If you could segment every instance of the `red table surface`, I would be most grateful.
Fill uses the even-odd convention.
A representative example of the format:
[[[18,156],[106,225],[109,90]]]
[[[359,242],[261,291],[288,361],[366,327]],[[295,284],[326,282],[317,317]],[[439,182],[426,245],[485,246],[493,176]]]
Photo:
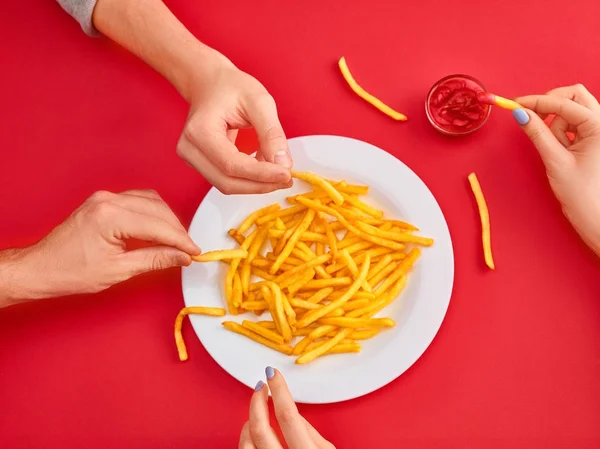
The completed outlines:
[[[350,136],[382,147],[412,167],[435,194],[446,216],[455,246],[456,280],[449,312],[433,344],[413,367],[393,383],[370,395],[350,402],[321,406],[300,406],[301,413],[340,448],[587,448],[600,447],[600,264],[573,232],[550,191],[539,156],[507,112],[495,109],[486,128],[468,138],[450,139],[437,134],[426,120],[423,104],[428,89],[439,77],[458,72],[471,74],[502,95],[543,92],[553,87],[581,82],[600,95],[600,3],[596,0],[549,1],[386,1],[318,2],[171,0],[168,5],[195,34],[263,82],[275,97],[287,135],[334,134]],[[178,269],[136,279],[97,295],[42,301],[0,311],[0,447],[13,448],[217,448],[236,447],[251,392],[213,362],[187,324],[184,332],[191,358],[184,365],[177,360],[172,334],[173,319],[183,303]],[[45,234],[96,189],[156,188],[187,226],[210,185],[176,157],[175,146],[188,109],[168,83],[138,60],[106,40],[87,38],[53,0],[4,1],[0,15],[0,77],[2,89],[0,137],[0,248],[28,244]],[[491,212],[497,272],[487,271],[482,262],[479,221],[466,178],[472,170],[479,175]],[[409,116],[408,123],[395,123],[355,97],[342,80],[335,63],[343,54],[360,83]],[[245,148],[254,146],[253,138],[245,138]],[[399,186],[396,195],[411,195]]]

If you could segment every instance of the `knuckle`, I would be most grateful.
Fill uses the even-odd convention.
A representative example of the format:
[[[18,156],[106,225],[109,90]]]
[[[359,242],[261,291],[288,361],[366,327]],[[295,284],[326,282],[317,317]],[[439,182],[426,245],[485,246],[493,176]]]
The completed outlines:
[[[270,141],[285,139],[286,137],[282,127],[278,126],[271,126],[271,127],[267,129],[264,135],[265,140]]]
[[[91,210],[91,214],[95,217],[96,221],[101,222],[106,221],[112,217],[115,211],[115,208],[110,202],[104,201],[103,202],[99,202],[94,205]]]
[[[95,192],[89,197],[88,201],[91,203],[99,203],[103,202],[108,201],[114,196],[114,194],[108,191],[102,190],[100,190]]]
[[[262,443],[266,441],[268,432],[266,428],[262,425],[258,423],[251,423],[249,429],[252,439],[255,444],[260,447]]]
[[[535,128],[530,131],[529,136],[530,139],[534,144],[541,141],[544,138],[545,134],[545,130],[542,128]]]
[[[581,83],[578,83],[571,87],[573,87],[573,89],[579,93],[587,93],[588,91],[586,87]]]
[[[187,154],[187,146],[184,142],[183,139],[180,139],[177,144],[176,149],[176,153],[180,158],[185,159]]]
[[[291,425],[297,421],[299,417],[298,412],[292,408],[284,408],[277,412],[276,415],[277,421],[282,425]]]
[[[161,200],[162,202],[162,199],[159,193],[154,189],[145,189],[144,192],[149,196],[157,200]]]
[[[230,158],[224,158],[221,165],[222,169],[222,172],[226,175],[231,176],[235,174],[236,170],[236,166],[234,161]]]
[[[233,195],[235,192],[235,191],[232,186],[228,183],[227,182],[217,187],[222,194],[229,196],[229,195]]]

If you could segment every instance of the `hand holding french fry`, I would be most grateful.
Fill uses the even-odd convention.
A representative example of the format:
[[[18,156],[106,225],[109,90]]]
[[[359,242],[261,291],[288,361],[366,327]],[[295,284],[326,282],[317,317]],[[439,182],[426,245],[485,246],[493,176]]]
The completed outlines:
[[[270,422],[268,402],[270,389],[276,418],[285,440],[286,446],[290,449],[335,449],[334,445],[321,436],[319,432],[300,414],[287,385],[280,372],[268,366],[266,370],[267,384],[261,381],[258,382],[250,402],[249,419],[243,426],[240,438],[239,449],[284,449]]]
[[[531,110],[519,109],[513,111],[515,118],[532,141],[538,150],[546,167],[551,186],[567,217],[581,238],[600,256],[600,103],[582,84],[552,90],[545,95],[534,95],[517,98],[518,103]],[[549,115],[554,116],[549,128],[538,114],[544,117]]]
[[[138,274],[145,272],[190,264],[192,255],[200,254],[200,248],[193,242],[176,216],[156,192],[147,190],[132,190],[117,194],[105,191],[96,192],[89,198],[64,221],[39,242],[27,248],[0,252],[0,307],[29,300],[59,296],[98,292]],[[151,246],[131,250],[127,244],[131,239],[152,242]]]

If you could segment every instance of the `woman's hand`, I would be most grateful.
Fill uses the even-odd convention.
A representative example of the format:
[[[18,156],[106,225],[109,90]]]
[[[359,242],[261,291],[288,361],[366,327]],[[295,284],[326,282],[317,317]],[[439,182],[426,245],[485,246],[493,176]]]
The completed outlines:
[[[279,121],[274,100],[256,79],[238,69],[223,56],[215,52],[210,60],[213,68],[198,70],[196,80],[190,88],[191,93],[191,107],[189,116],[177,147],[178,154],[190,165],[202,173],[207,180],[225,194],[242,193],[264,193],[291,186],[291,173],[292,162],[286,137]],[[234,145],[238,130],[252,127],[256,130],[260,145],[256,158],[240,152]]]
[[[333,445],[324,439],[309,422],[300,415],[285,381],[283,375],[269,366],[266,371],[268,387],[261,380],[257,385],[250,404],[250,418],[243,427],[239,445],[239,449],[284,449],[269,421],[268,390],[270,389],[273,400],[276,417],[285,439],[286,444],[289,449],[336,449]]]
[[[552,189],[560,202],[566,216],[584,241],[600,256],[600,104],[592,94],[582,85],[557,88],[544,95],[534,95],[517,98],[516,101],[530,110],[518,109],[512,112],[516,120],[530,138],[542,157]],[[549,128],[542,119],[550,115],[554,115]]]
[[[98,292],[138,274],[150,271],[191,264],[190,254],[200,254],[200,249],[191,239],[177,218],[156,192],[145,190],[133,190],[118,194],[107,192],[97,192],[88,199],[63,222],[38,243],[28,248],[0,252],[0,306],[36,299],[74,294]],[[153,242],[153,246],[129,250],[126,244],[131,239]]]

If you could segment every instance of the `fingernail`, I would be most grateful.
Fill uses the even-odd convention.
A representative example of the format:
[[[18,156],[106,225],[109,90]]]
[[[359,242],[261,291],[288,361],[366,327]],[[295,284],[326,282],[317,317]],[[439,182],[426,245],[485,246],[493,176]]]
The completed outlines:
[[[274,376],[275,375],[275,371],[273,367],[268,366],[265,371],[267,379],[271,380]]]
[[[520,108],[512,111],[513,116],[517,123],[522,126],[527,124],[529,122],[530,118],[528,114],[524,109]]]
[[[255,387],[255,392],[256,392],[260,391],[263,387],[264,386],[264,382],[262,381],[258,381],[258,382]]]
[[[283,166],[287,168],[291,168],[292,164],[292,161],[290,156],[288,152],[286,151],[278,151],[274,156],[274,162],[275,164]]]

